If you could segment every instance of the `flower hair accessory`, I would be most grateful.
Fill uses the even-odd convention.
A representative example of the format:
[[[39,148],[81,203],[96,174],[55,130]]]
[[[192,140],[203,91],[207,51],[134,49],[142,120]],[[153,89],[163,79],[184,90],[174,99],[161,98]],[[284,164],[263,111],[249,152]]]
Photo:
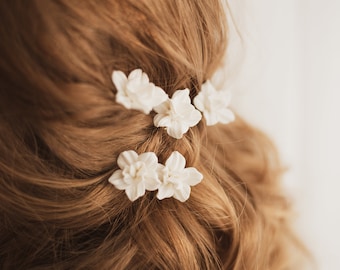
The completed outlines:
[[[135,109],[144,112],[145,114],[149,114],[153,108],[161,103],[167,99],[167,95],[163,89],[154,85],[153,83],[150,83],[147,74],[140,69],[135,69],[130,73],[128,77],[121,71],[113,71],[112,76],[112,80],[115,85],[117,89],[116,101],[124,106],[128,109]]]
[[[148,76],[140,69],[135,69],[127,76],[121,71],[113,71],[112,76],[112,80],[117,90],[116,101],[128,109],[136,109],[148,115],[153,109],[156,113],[153,122],[156,127],[164,127],[170,137],[181,139],[188,129],[198,124],[202,117],[201,112],[206,120],[207,125],[213,125],[219,123],[227,124],[235,119],[234,113],[228,108],[231,98],[230,92],[223,90],[219,91],[215,89],[211,82],[208,79],[202,86],[201,92],[196,96],[193,102],[195,106],[192,105],[189,95],[189,89],[179,90],[176,91],[170,99],[163,89],[150,82]]]
[[[133,150],[121,152],[117,160],[118,165],[120,169],[115,171],[111,176],[108,181],[120,190],[124,190],[128,198],[133,202],[145,194],[146,191],[153,191],[158,190],[157,197],[160,200],[172,197],[184,203],[189,198],[191,190],[191,186],[194,186],[201,182],[203,175],[196,169],[192,167],[185,168],[186,162],[185,157],[175,150],[166,161],[164,165],[159,163],[156,154],[152,152],[143,153],[139,155]]]
[[[160,169],[160,165],[158,163],[158,159],[155,153],[149,152],[138,155],[135,151],[129,150],[131,151],[125,151],[120,154],[117,160],[118,165],[120,170],[115,171],[109,179],[109,182],[115,186],[118,190],[124,190],[129,199],[133,201],[144,195],[146,190],[150,190],[151,191],[155,190],[159,187],[160,183],[158,175],[158,170]]]
[[[159,105],[154,108],[154,110],[157,114],[154,118],[154,125],[157,127],[165,127],[167,131],[168,135],[174,138],[179,139],[187,132],[189,128],[195,126],[201,120],[202,116],[200,112],[192,105],[189,95],[189,89],[182,90],[177,90],[173,95],[171,99],[168,99]]]
[[[206,120],[207,125],[210,126],[219,123],[227,124],[235,120],[235,116],[233,112],[228,108],[231,98],[231,92],[224,90],[217,91],[208,79],[202,86],[201,91],[194,99],[194,103],[197,109],[202,112]]]

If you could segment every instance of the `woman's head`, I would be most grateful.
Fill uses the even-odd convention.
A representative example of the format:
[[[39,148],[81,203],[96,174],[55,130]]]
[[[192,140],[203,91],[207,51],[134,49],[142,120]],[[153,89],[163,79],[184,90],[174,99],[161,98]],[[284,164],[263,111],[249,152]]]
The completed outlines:
[[[0,2],[0,58],[0,209],[0,264],[3,269],[69,269],[216,269],[220,268],[253,269],[256,265],[263,269],[277,265],[284,253],[280,234],[288,231],[283,222],[286,204],[277,191],[275,162],[267,160],[264,149],[272,148],[262,136],[240,120],[227,127],[206,128],[204,121],[192,129],[180,141],[169,137],[164,130],[153,127],[152,117],[133,110],[127,110],[115,101],[116,90],[111,80],[112,70],[121,70],[127,73],[139,67],[150,76],[150,81],[160,86],[171,96],[176,89],[189,88],[191,98],[196,96],[203,82],[212,76],[219,65],[225,51],[226,39],[225,15],[221,1],[217,0],[79,1],[60,0],[50,1],[24,1],[15,0]],[[117,167],[116,161],[120,152],[132,149],[139,153],[154,151],[161,161],[165,161],[172,151],[178,150],[185,156],[188,166],[194,166],[204,174],[203,182],[193,188],[190,199],[183,204],[170,198],[159,202],[152,191],[133,203],[126,198],[125,194],[108,183],[107,179]],[[282,215],[274,215],[274,208],[282,210]],[[276,243],[266,247],[270,240]]]

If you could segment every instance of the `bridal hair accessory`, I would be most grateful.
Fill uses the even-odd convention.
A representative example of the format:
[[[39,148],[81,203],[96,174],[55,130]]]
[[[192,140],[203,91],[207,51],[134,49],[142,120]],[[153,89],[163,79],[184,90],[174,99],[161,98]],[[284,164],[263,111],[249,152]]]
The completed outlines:
[[[198,124],[202,117],[201,112],[206,120],[207,125],[213,125],[219,123],[227,124],[235,119],[233,112],[228,108],[231,98],[230,92],[225,90],[216,90],[208,79],[202,86],[201,92],[195,97],[193,102],[195,106],[192,105],[189,95],[190,89],[176,90],[170,99],[163,89],[150,82],[147,74],[140,69],[135,69],[127,76],[121,71],[113,71],[112,76],[112,80],[117,90],[116,101],[128,109],[136,109],[148,115],[153,109],[156,113],[153,123],[157,127],[165,127],[169,136],[177,139],[181,139],[188,129]]]
[[[171,99],[168,99],[153,109],[157,113],[154,118],[154,125],[157,127],[165,127],[169,136],[179,139],[187,132],[189,128],[195,126],[200,121],[202,117],[200,112],[192,105],[189,95],[189,89],[185,89],[183,90],[177,90],[173,95]]]
[[[121,71],[113,71],[112,75],[112,79],[117,89],[116,101],[121,104],[128,109],[133,109],[141,111],[146,114],[149,114],[153,108],[161,103],[167,99],[167,95],[163,89],[154,85],[153,83],[150,83],[147,74],[140,69],[135,69],[130,73],[128,77]]]
[[[231,100],[231,92],[223,90],[217,91],[208,79],[202,86],[201,91],[194,99],[194,104],[198,110],[202,112],[206,120],[206,124],[209,126],[214,125],[218,123],[227,124],[235,120],[235,116],[233,112],[228,108]]]
[[[194,167],[185,168],[186,162],[185,158],[178,151],[174,151],[166,161],[164,165],[159,163],[156,154],[153,152],[148,152],[138,155],[134,150],[129,150],[121,153],[117,159],[117,163],[120,169],[116,170],[111,176],[108,181],[120,190],[124,190],[128,198],[132,201],[136,201],[139,197],[144,196],[146,191],[153,191],[158,190],[157,197],[160,200],[172,197],[184,203],[189,198],[191,190],[191,186],[194,186],[201,182],[203,175]]]

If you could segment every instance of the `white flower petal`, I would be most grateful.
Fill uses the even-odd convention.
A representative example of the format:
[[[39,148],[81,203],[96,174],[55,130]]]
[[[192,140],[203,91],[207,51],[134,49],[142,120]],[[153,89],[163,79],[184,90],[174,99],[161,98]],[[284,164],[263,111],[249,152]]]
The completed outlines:
[[[124,92],[125,94],[125,89],[127,81],[127,78],[125,74],[121,71],[113,71],[112,76],[112,80],[117,90],[117,92]]]
[[[201,92],[202,91],[204,95],[208,96],[213,95],[218,92],[215,88],[210,81],[211,80],[207,80],[206,82],[202,84],[201,88]]]
[[[140,83],[143,84],[149,83],[149,78],[147,74],[143,72],[142,71],[142,75],[140,79]]]
[[[155,116],[153,120],[155,126],[158,127],[167,127],[171,125],[171,117],[167,115],[159,114],[155,115]]]
[[[167,100],[168,100],[168,96],[165,91],[161,88],[157,86],[155,86],[154,91],[153,103],[153,107],[155,107],[159,105]]]
[[[165,166],[169,168],[169,170],[175,171],[179,171],[184,170],[186,162],[186,161],[183,155],[178,152],[179,151],[174,151],[170,156],[165,163]]]
[[[192,127],[198,124],[202,117],[202,115],[198,110],[194,109],[193,109],[190,114],[188,118],[185,119],[186,124],[190,127]]]
[[[190,186],[186,185],[183,185],[180,189],[176,189],[173,196],[174,198],[182,202],[185,202],[190,196],[191,189]]]
[[[111,177],[107,180],[118,189],[120,190],[124,190],[124,189],[129,186],[125,183],[123,173],[122,175],[122,170],[117,170],[110,176]]]
[[[162,184],[163,182],[164,177],[165,175],[164,176],[165,169],[164,171],[165,167],[163,164],[158,163],[157,169],[156,169],[158,177],[158,179]]]
[[[171,109],[174,110],[177,115],[184,119],[188,117],[183,117],[186,116],[190,116],[191,113],[195,110],[196,110],[194,106],[189,103],[189,104],[182,103],[180,102],[172,101],[171,104]]]
[[[235,116],[233,112],[231,110],[227,109],[223,109],[219,114],[219,122],[224,123],[222,124],[227,124],[235,120]]]
[[[203,176],[196,168],[190,167],[189,168],[185,168],[184,170],[186,174],[186,176],[183,180],[184,183],[189,185],[192,186],[196,185],[202,181],[203,177]]]
[[[189,95],[190,92],[189,89],[185,88],[187,89],[179,90],[175,91],[173,95],[172,94],[172,99],[174,102],[178,102],[183,103],[190,104],[191,102]]]
[[[136,102],[136,99],[135,101],[131,106],[131,108],[142,112],[147,115],[148,114],[150,113],[152,109],[152,105],[150,104],[141,104]]]
[[[139,80],[128,80],[127,82],[125,91],[127,94],[131,99],[133,101],[138,104],[140,102],[138,102],[139,100],[135,98],[138,93],[142,92],[141,89],[146,88],[147,85],[143,84],[143,85],[139,83]]]
[[[167,131],[168,135],[176,139],[181,139],[186,132],[187,132],[189,128],[190,127],[185,125],[181,122],[177,121],[175,122],[171,122],[171,124],[167,126]]]
[[[203,93],[201,92],[195,97],[193,102],[195,106],[198,110],[203,111],[205,110],[204,99],[205,98]]]
[[[167,114],[169,112],[170,108],[170,98],[169,100],[167,96],[167,99],[165,101],[158,105],[153,108],[155,112],[157,112],[159,114]]]
[[[117,160],[117,163],[120,168],[123,169],[127,166],[128,166],[137,161],[138,155],[135,151],[131,150],[127,150],[129,151],[125,151],[120,154]]]
[[[124,106],[125,108],[130,109],[131,109],[132,105],[131,102],[131,99],[127,96],[123,94],[125,93],[117,93],[116,98],[116,102]]]
[[[155,170],[154,175],[146,176],[144,179],[145,189],[149,191],[153,191],[158,189],[161,183],[159,179],[158,178],[157,172]]]
[[[227,105],[225,106],[229,106],[230,103],[232,98],[232,93],[230,91],[222,90],[224,91],[219,91],[219,92],[221,96],[222,97],[219,97],[223,99],[225,104]]]
[[[144,183],[140,183],[137,185],[132,185],[125,189],[125,192],[127,196],[130,200],[130,201],[134,201],[145,194],[145,187]]]
[[[204,118],[205,116],[207,126],[211,126],[217,124],[219,121],[217,116],[215,112],[211,112],[207,111],[205,112],[204,113]]]
[[[160,201],[161,200],[165,198],[169,198],[173,196],[174,195],[174,191],[173,186],[172,184],[168,184],[166,185],[161,185],[158,189],[157,197]]]
[[[136,69],[132,71],[131,71],[128,77],[129,82],[130,81],[134,81],[147,82],[149,81],[148,77],[146,73],[143,74],[145,74],[143,79],[142,80],[143,73],[141,69]]]
[[[145,184],[144,182],[140,182],[137,186],[137,191],[138,197],[143,196],[145,193]]]
[[[138,160],[144,162],[148,167],[149,168],[156,169],[158,163],[158,159],[155,153],[153,152],[147,152],[140,154],[137,159]]]

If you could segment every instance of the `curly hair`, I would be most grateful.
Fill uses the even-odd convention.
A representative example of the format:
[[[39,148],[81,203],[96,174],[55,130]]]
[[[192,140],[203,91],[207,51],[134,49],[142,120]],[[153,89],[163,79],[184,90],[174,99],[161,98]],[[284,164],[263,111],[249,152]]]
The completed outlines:
[[[115,102],[116,90],[111,80],[112,69],[127,72],[139,67],[148,74],[152,82],[162,87],[170,96],[177,89],[189,88],[191,98],[196,96],[201,86],[218,69],[226,49],[228,34],[225,18],[225,8],[219,0],[105,0],[99,1],[55,0],[37,1],[12,0],[0,2],[0,237],[0,269],[246,269],[294,269],[289,252],[299,244],[289,226],[290,205],[281,190],[279,179],[282,171],[275,149],[265,135],[252,127],[239,117],[233,124],[207,127],[203,120],[180,140],[169,137],[164,130],[154,127],[150,116],[126,109]],[[171,199],[157,200],[154,191],[133,202],[128,200],[123,191],[118,190],[108,183],[108,178],[117,167],[116,161],[119,154],[128,148],[140,153],[153,150],[162,162],[167,159],[172,151],[178,150],[185,156],[188,166],[195,166],[204,176],[203,182],[192,189],[190,199],[184,203]]]

